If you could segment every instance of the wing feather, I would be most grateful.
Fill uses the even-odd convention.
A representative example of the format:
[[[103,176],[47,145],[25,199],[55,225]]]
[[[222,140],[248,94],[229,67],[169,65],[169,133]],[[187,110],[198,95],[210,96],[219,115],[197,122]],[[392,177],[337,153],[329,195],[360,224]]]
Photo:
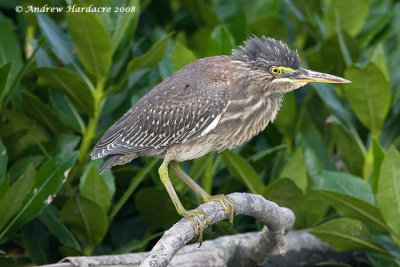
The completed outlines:
[[[138,101],[124,116],[108,129],[102,138],[98,141],[92,154],[92,159],[103,157],[108,155],[132,153],[150,149],[157,149],[164,148],[177,143],[183,143],[198,137],[212,130],[217,124],[219,119],[225,110],[228,103],[228,95],[227,84],[224,82],[212,82],[207,84],[203,82],[176,85],[172,81],[167,79],[158,86],[171,86],[168,91],[155,88],[148,94]]]

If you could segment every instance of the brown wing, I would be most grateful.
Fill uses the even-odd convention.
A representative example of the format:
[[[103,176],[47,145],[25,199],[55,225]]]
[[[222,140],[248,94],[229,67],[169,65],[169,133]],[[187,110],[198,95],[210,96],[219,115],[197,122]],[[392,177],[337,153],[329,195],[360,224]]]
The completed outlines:
[[[173,144],[182,143],[200,136],[208,132],[217,125],[219,119],[225,110],[228,102],[228,95],[227,84],[224,82],[212,82],[206,83],[206,81],[192,82],[180,84],[174,82],[174,78],[180,78],[171,76],[138,101],[123,117],[107,130],[103,137],[98,141],[92,154],[92,159],[100,158],[108,155],[132,153],[149,149],[156,149],[168,147]]]

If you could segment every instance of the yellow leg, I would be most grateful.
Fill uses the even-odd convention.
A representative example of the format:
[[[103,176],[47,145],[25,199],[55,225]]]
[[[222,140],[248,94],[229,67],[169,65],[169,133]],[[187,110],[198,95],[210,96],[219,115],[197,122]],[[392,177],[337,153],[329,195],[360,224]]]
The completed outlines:
[[[229,222],[233,225],[234,211],[235,207],[234,206],[234,201],[230,198],[224,195],[218,195],[212,196],[210,195],[205,191],[193,180],[185,173],[184,173],[180,167],[178,162],[174,161],[172,161],[170,165],[174,173],[184,182],[197,194],[202,198],[204,202],[208,202],[213,201],[219,202],[222,206],[226,214],[228,213],[228,209],[225,203],[225,202],[230,206],[231,210]],[[205,216],[208,224],[210,222],[209,218]]]
[[[198,214],[202,214],[209,224],[209,219],[205,214],[203,210],[197,209],[188,211],[184,208],[177,195],[169,178],[168,173],[168,165],[169,161],[166,157],[158,170],[160,178],[166,189],[179,215],[180,215],[190,220],[193,225],[194,229],[196,235],[199,235],[198,241],[200,242],[202,241],[204,226],[200,219],[199,220]],[[200,231],[198,231],[197,227],[193,219],[193,218],[197,221],[199,225]]]

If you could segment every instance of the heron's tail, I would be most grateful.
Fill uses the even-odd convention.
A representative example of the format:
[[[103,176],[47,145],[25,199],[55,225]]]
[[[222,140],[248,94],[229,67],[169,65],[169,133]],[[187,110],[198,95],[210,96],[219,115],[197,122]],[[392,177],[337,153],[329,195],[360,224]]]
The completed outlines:
[[[114,164],[119,158],[122,155],[116,154],[118,155],[113,155],[107,156],[99,168],[99,174],[101,174],[110,169],[113,166],[118,164]]]

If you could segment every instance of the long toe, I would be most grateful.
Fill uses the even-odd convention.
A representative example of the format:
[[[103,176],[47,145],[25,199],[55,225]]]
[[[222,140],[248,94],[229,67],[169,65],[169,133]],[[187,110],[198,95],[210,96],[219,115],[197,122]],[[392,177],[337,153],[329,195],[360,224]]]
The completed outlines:
[[[233,200],[227,196],[222,194],[218,195],[210,196],[203,200],[206,202],[214,201],[219,202],[222,206],[225,212],[225,214],[228,214],[229,212],[227,205],[230,207],[230,214],[229,221],[231,225],[233,225],[233,221],[235,209],[235,204]]]
[[[203,233],[204,229],[208,227],[210,224],[211,223],[209,218],[208,217],[204,212],[202,209],[196,209],[192,210],[186,211],[181,215],[191,221],[192,225],[193,223],[194,230],[196,235],[198,235],[198,243],[199,241],[201,246],[201,244],[203,237]],[[205,218],[206,222],[206,225],[203,224],[202,220],[200,220],[199,215],[201,215]],[[197,224],[194,222],[197,221]]]

